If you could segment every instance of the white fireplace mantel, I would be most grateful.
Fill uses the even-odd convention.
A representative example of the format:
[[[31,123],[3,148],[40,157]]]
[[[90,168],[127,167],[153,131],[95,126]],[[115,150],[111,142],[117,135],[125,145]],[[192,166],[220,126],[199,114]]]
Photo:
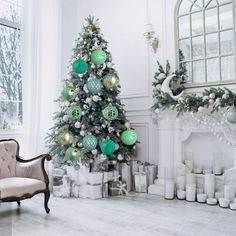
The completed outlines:
[[[194,161],[200,161],[204,162],[204,157],[206,160],[210,159],[214,151],[222,152],[224,156],[224,163],[223,164],[230,168],[236,166],[236,151],[235,146],[231,146],[215,137],[212,130],[209,130],[207,125],[196,121],[190,113],[186,113],[182,116],[178,117],[175,111],[170,110],[166,110],[159,113],[156,118],[157,123],[158,141],[158,175],[155,184],[149,186],[148,191],[149,193],[164,196],[164,184],[166,180],[175,178],[178,167],[183,163],[184,157],[189,150],[194,153]],[[222,127],[213,131],[222,134],[226,139],[224,131]]]

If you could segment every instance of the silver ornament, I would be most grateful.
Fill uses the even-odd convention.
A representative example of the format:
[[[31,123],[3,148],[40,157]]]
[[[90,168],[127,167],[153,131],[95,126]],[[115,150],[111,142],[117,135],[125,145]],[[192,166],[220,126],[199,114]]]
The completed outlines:
[[[74,124],[75,128],[80,128],[81,127],[81,123],[79,122],[77,122]]]
[[[229,94],[226,94],[226,93],[221,97],[224,99],[228,99],[229,98]]]
[[[98,152],[97,149],[95,149],[91,151],[93,155],[97,155]]]
[[[208,96],[212,99],[216,98],[215,97],[215,93],[212,93]]]
[[[117,159],[121,161],[125,158],[120,154],[118,154]]]
[[[236,107],[234,106],[233,106],[229,108],[226,113],[226,118],[229,123],[231,123],[235,124],[236,122]]]
[[[64,115],[63,117],[63,121],[68,121],[68,115]]]

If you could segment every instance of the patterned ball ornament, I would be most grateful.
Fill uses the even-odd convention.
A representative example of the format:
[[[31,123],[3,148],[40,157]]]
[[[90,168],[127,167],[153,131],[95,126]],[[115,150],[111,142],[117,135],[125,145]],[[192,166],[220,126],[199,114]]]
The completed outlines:
[[[231,106],[233,107],[230,107],[226,113],[226,118],[229,123],[235,124],[236,122],[236,107],[235,106]]]
[[[100,145],[102,153],[106,155],[110,155],[114,153],[117,150],[116,143],[109,139],[104,139],[106,140],[102,141],[101,145]]]
[[[91,60],[94,64],[99,65],[103,64],[106,60],[107,59],[107,55],[103,50],[99,49],[96,49],[98,50],[93,51],[91,55]]]
[[[82,113],[82,108],[81,110],[80,106],[74,105],[70,107],[69,107],[67,111],[67,116],[68,114],[69,119],[74,120],[80,120]]]
[[[136,143],[138,136],[137,138],[137,133],[133,130],[127,130],[123,132],[122,131],[121,140],[125,145],[132,145]]]
[[[65,155],[66,159],[70,161],[75,162],[79,160],[80,154],[80,150],[78,148],[74,147],[70,147],[66,150]]]
[[[74,100],[76,97],[77,93],[75,88],[71,86],[66,86],[62,91],[62,95],[65,100],[70,101]]]
[[[68,131],[62,131],[58,134],[57,138],[58,142],[62,145],[67,145],[72,143],[73,141],[73,134],[72,132],[67,130]]]
[[[86,84],[88,91],[92,94],[97,94],[101,92],[103,86],[100,80],[98,79],[91,79],[93,78],[89,79],[88,80]]]
[[[115,74],[108,74],[104,77],[103,82],[103,84],[107,90],[117,90],[119,86],[120,81],[119,80],[118,76]]]
[[[90,151],[95,149],[97,145],[97,138],[95,136],[91,135],[86,135],[83,139],[82,141],[84,148]]]
[[[88,68],[88,66],[87,62],[81,59],[77,59],[79,60],[74,61],[72,67],[74,72],[78,74],[82,74],[86,72],[87,72]]]
[[[110,104],[102,111],[103,117],[107,120],[112,121],[116,119],[117,119],[118,115],[118,109],[114,106],[111,104]]]

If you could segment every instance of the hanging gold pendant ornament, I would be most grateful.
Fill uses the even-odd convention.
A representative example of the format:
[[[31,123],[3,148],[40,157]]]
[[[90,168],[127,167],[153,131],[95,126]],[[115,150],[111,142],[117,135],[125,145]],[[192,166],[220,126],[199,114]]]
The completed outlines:
[[[118,109],[114,106],[111,104],[110,104],[102,111],[103,117],[107,120],[112,121],[116,119],[117,119],[118,115]]]

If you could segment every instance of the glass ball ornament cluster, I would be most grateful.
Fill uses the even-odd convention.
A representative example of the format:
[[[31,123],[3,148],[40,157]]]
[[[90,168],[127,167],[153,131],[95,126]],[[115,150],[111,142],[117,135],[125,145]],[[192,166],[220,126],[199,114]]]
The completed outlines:
[[[104,118],[109,121],[113,121],[113,120],[117,119],[119,112],[118,114],[118,109],[114,106],[111,104],[109,104],[102,112]]]
[[[69,118],[69,119],[74,120],[80,120],[82,113],[82,108],[81,110],[80,106],[76,105],[72,105],[72,106],[68,108],[67,113],[67,114]]]
[[[66,150],[65,155],[66,159],[70,161],[75,162],[79,161],[80,154],[80,150],[78,148],[74,147],[70,147]]]
[[[83,74],[87,72],[88,70],[88,65],[86,61],[82,59],[77,59],[79,60],[75,60],[72,65],[73,71],[78,74]]]
[[[87,135],[83,138],[82,143],[83,145],[86,150],[91,151],[95,149],[97,145],[97,138],[95,136],[91,135]]]
[[[69,85],[65,87],[64,87],[62,91],[62,96],[65,100],[70,101],[72,101],[76,98],[77,94],[76,90],[73,86],[69,86]]]
[[[103,79],[103,83],[104,87],[108,90],[117,90],[119,86],[120,82],[118,76],[116,74],[110,73],[106,75]]]
[[[123,131],[121,135],[121,141],[126,145],[134,145],[137,141],[138,137],[136,132],[134,130],[130,129],[129,130]]]
[[[98,49],[94,50],[91,54],[91,60],[95,65],[99,65],[103,64],[106,60],[107,59],[107,55],[106,52],[101,49]]]
[[[100,80],[95,78],[89,78],[86,84],[88,91],[92,94],[97,94],[101,92],[103,86]]]

